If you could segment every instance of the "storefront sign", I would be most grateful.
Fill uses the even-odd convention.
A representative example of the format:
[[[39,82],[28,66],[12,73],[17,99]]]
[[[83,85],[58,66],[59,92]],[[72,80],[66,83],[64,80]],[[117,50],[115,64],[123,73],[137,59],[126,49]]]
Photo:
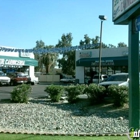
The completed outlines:
[[[27,52],[26,52],[20,52],[20,57],[29,57],[30,59],[31,53]]]
[[[4,64],[7,65],[25,65],[25,61],[21,60],[15,60],[5,59],[5,60]]]
[[[0,59],[0,65],[4,65],[4,59]]]
[[[114,20],[120,16],[128,10],[138,2],[140,1],[140,0],[113,0],[113,20]]]
[[[82,58],[91,58],[92,56],[92,52],[90,51],[86,52],[80,52],[79,57]]]
[[[101,65],[103,66],[114,65],[114,61],[112,60],[103,60],[105,61],[101,61]],[[99,66],[99,61],[94,61],[96,62],[92,62],[91,65],[94,66]]]

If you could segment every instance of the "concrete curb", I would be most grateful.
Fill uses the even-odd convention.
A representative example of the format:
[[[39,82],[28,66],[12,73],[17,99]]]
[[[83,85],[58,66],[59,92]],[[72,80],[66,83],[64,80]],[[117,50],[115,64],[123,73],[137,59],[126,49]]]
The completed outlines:
[[[12,134],[27,134],[36,135],[40,135],[55,136],[80,136],[78,137],[83,136],[87,136],[92,137],[99,136],[97,137],[102,136],[126,136],[128,135],[124,133],[122,134],[117,134],[113,133],[115,134],[111,133],[113,134],[108,133],[104,134],[97,134],[93,133],[93,134],[82,133],[74,134],[61,133],[57,133],[51,132],[53,133],[49,132],[50,133],[45,132],[31,131],[23,130],[25,131],[16,130],[12,130],[8,129],[10,130],[1,130],[0,133],[9,134],[7,133]]]

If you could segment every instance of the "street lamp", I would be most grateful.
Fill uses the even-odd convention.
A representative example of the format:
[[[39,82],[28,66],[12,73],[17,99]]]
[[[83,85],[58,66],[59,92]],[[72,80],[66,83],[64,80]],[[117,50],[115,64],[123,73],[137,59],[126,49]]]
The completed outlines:
[[[107,19],[107,17],[103,15],[99,15],[99,18],[101,21],[100,34],[100,42],[99,55],[99,81],[98,82],[100,83],[101,69],[101,57],[102,43],[102,29],[103,21]]]

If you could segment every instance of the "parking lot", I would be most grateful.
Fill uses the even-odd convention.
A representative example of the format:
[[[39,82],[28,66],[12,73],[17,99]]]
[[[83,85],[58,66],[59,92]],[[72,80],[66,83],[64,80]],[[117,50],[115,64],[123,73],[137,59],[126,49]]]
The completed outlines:
[[[33,85],[32,88],[32,94],[30,94],[30,97],[37,98],[45,96],[47,96],[47,93],[43,90],[45,89],[47,85],[45,84],[40,84],[36,85]],[[9,99],[11,95],[10,94],[10,93],[13,89],[15,86],[0,86],[0,100],[3,99]]]

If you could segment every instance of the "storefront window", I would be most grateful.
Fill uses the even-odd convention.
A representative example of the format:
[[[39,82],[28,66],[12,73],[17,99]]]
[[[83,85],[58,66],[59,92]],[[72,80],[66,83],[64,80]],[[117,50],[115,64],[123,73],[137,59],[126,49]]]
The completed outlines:
[[[119,66],[115,66],[114,69],[114,73],[121,73],[121,67]]]
[[[126,72],[127,74],[128,70],[128,66],[123,66],[122,68],[122,72]]]

